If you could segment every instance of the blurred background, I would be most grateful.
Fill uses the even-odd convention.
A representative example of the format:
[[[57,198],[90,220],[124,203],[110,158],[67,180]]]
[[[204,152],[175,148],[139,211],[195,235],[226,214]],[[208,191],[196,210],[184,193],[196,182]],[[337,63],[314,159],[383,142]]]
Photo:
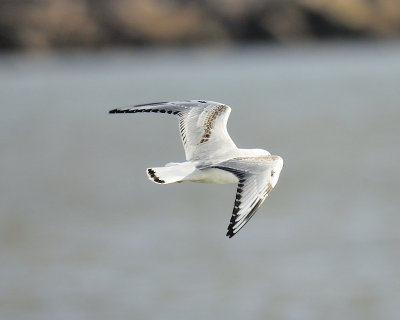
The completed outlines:
[[[400,32],[400,2],[396,0],[222,0],[215,1],[211,0],[117,0],[113,1],[101,0],[1,0],[0,5],[0,47],[6,49],[30,49],[91,48],[125,46],[216,44],[238,42],[252,42],[256,41],[285,43],[324,39],[342,38],[397,38]]]
[[[0,155],[0,319],[255,319],[398,319],[400,302],[399,167],[400,107],[400,2],[396,0],[331,0],[253,1],[225,0],[212,1],[100,0],[1,0],[0,5]],[[283,157],[285,164],[279,183],[253,219],[232,240],[225,237],[234,199],[236,185],[181,184],[162,186],[147,181],[145,168],[184,160],[176,118],[156,115],[108,115],[111,108],[148,102],[184,99],[203,99],[224,102],[233,108],[227,128],[238,147],[264,148]]]

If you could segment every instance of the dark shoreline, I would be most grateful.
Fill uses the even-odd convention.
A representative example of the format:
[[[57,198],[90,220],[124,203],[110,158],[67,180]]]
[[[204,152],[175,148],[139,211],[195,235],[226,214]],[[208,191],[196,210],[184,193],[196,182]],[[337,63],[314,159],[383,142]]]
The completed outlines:
[[[400,34],[400,2],[391,0],[360,1],[346,0],[289,0],[249,1],[245,4],[240,0],[221,0],[217,2],[209,0],[185,1],[174,0],[161,2],[153,0],[117,0],[112,2],[103,0],[39,0],[31,1],[16,0],[0,2],[0,50],[43,50],[80,48],[91,49],[132,46],[139,47],[152,45],[163,46],[197,45],[206,44],[255,43],[259,42],[284,43],[311,42],[317,40],[362,39],[385,39],[398,38]]]

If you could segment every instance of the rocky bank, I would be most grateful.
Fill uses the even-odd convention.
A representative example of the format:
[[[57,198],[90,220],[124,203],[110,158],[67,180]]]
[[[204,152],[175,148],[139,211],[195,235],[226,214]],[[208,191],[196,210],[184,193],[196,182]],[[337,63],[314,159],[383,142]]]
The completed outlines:
[[[130,45],[171,45],[244,41],[265,41],[288,42],[318,39],[351,38],[389,38],[398,37],[400,33],[400,0],[229,0],[112,0],[1,0],[0,5],[0,49],[43,49],[83,47],[90,48]]]

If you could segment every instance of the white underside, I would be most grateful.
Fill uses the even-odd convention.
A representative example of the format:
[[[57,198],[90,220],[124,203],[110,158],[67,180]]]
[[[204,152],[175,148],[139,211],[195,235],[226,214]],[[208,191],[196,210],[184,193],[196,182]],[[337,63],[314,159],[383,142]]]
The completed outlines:
[[[208,168],[204,169],[198,169],[194,170],[191,174],[185,177],[182,181],[188,181],[204,183],[221,184],[234,183],[238,183],[238,178],[233,174],[227,171],[219,169],[213,168]]]
[[[148,174],[149,179],[157,183],[161,183],[165,184],[178,182],[189,181],[203,183],[223,184],[230,183],[237,183],[238,181],[237,177],[233,174],[227,171],[215,168],[211,168],[197,169],[193,163],[187,162],[182,163],[170,163],[163,167],[155,167],[147,169],[152,171],[153,175]]]
[[[237,183],[238,179],[235,175],[225,170],[214,168],[208,168],[198,169],[197,167],[211,162],[209,158],[208,161],[202,160],[192,161],[188,161],[181,163],[169,163],[163,167],[155,167],[147,169],[149,179],[157,183],[167,184],[170,183],[188,181],[204,183],[220,184]],[[220,155],[217,159],[213,159],[213,163],[217,163],[238,157],[253,157],[271,155],[267,151],[259,149],[233,149],[228,154]],[[149,172],[150,169],[151,175]]]

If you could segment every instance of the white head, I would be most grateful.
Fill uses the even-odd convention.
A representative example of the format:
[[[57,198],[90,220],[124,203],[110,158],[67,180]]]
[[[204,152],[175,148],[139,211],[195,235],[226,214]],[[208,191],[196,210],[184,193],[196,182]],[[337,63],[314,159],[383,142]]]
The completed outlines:
[[[283,167],[283,160],[281,157],[277,156],[271,156],[276,162],[271,171],[271,183],[272,187],[276,187],[275,186],[278,181],[280,174],[281,171]]]

